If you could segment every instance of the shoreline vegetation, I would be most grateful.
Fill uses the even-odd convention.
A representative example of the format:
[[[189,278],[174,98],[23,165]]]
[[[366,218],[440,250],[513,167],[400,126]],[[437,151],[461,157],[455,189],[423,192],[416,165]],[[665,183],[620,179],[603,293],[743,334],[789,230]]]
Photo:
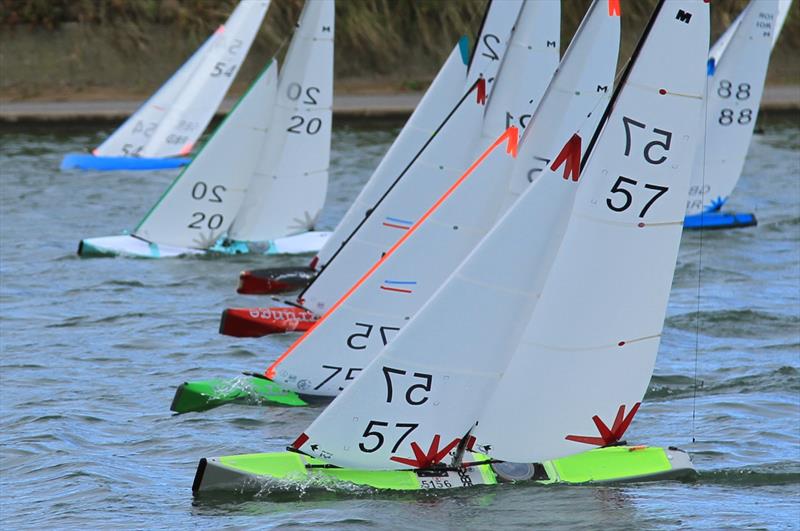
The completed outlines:
[[[140,100],[157,89],[231,12],[237,0],[0,0],[0,102]],[[487,0],[337,0],[335,74],[337,95],[416,93],[425,89],[462,33],[474,40]],[[229,95],[241,94],[271,56],[276,55],[280,61],[304,0],[275,0]],[[800,2],[794,2],[772,57],[767,85],[800,85]],[[623,0],[623,42],[620,56],[627,59],[657,0]],[[562,51],[566,47],[591,0],[569,0],[562,3]],[[711,33],[715,39],[739,13],[748,0],[728,0],[714,4]]]

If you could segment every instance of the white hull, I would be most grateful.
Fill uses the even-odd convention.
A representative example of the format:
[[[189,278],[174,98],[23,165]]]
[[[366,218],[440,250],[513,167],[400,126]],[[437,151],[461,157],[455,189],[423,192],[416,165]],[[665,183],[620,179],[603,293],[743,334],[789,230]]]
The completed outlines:
[[[235,242],[228,246],[216,245],[213,249],[205,250],[181,247],[153,243],[130,235],[122,235],[84,239],[79,243],[78,254],[85,257],[118,256],[145,258],[167,258],[191,255],[209,255],[263,254],[267,255],[316,253],[329,237],[330,233],[315,231],[277,239],[266,242]]]

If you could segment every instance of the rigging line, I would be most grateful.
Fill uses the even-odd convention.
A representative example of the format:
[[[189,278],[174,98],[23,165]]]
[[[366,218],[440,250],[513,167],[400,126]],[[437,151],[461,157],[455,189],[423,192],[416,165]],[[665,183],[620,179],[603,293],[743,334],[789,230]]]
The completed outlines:
[[[696,443],[696,404],[698,385],[698,369],[699,347],[700,323],[701,289],[702,261],[702,254],[704,227],[704,220],[705,208],[700,212],[701,220],[701,224],[699,232],[698,269],[697,277],[695,331],[695,347],[692,406],[692,421],[691,425],[692,435],[692,443]],[[707,78],[705,86],[703,122],[703,140],[702,159],[701,182],[701,204],[705,205],[705,180],[706,158],[706,151],[708,135],[708,109],[709,83]]]
[[[325,270],[335,259],[371,216],[372,214],[391,192],[400,181],[412,167],[420,156],[423,154],[431,143],[437,136],[464,102],[476,89],[483,78],[479,77],[464,94],[443,120],[421,148],[392,183],[375,203],[367,212],[360,222],[345,240],[341,244],[337,250],[325,264],[321,266],[320,270],[317,274],[311,281],[297,296],[298,301],[302,300],[303,296],[310,288],[322,275]]]

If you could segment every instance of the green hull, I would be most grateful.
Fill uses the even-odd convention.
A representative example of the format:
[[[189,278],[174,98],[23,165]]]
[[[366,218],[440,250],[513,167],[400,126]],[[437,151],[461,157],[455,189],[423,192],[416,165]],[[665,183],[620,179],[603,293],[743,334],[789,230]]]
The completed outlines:
[[[257,404],[267,402],[289,406],[304,406],[308,404],[295,393],[283,389],[273,382],[262,377],[246,376],[229,380],[215,379],[183,383],[177,389],[170,408],[173,412],[182,413],[197,411],[203,411],[234,402],[253,403]]]
[[[616,446],[591,450],[583,453],[534,465],[510,465],[516,472],[509,475],[502,465],[491,464],[485,455],[467,453],[465,460],[470,466],[458,469],[382,471],[362,470],[331,467],[321,460],[293,452],[250,454],[203,459],[199,463],[192,488],[195,495],[207,492],[221,492],[236,493],[263,492],[273,487],[283,490],[321,486],[329,488],[338,484],[344,489],[349,484],[385,490],[414,490],[445,489],[479,485],[492,485],[510,480],[510,475],[522,481],[532,481],[542,484],[577,484],[693,478],[696,474],[688,454],[676,448]]]

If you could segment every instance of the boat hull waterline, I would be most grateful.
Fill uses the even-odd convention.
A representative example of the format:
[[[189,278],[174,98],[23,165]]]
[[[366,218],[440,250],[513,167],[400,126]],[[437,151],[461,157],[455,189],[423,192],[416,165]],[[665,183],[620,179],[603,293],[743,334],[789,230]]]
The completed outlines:
[[[293,488],[306,488],[315,484],[325,488],[353,485],[384,490],[400,490],[407,491],[449,489],[481,485],[495,485],[502,482],[533,481],[542,484],[568,484],[575,485],[679,479],[694,479],[697,474],[687,452],[673,447],[614,446],[598,449],[538,464],[491,463],[486,455],[466,452],[464,458],[465,467],[418,470],[360,470],[334,467],[321,460],[294,452],[280,452],[239,455],[200,459],[192,487],[194,495],[216,492],[235,493],[239,494],[267,492],[273,487],[283,491]]]
[[[220,334],[234,337],[261,337],[272,334],[295,332],[305,332],[311,328],[320,317],[311,312],[297,307],[268,307],[266,308],[233,308],[224,310],[221,315],[219,331]]]
[[[755,215],[751,213],[706,212],[685,217],[684,222],[684,230],[717,229],[725,229],[749,227],[758,225]]]
[[[192,159],[183,157],[157,158],[113,156],[98,156],[90,154],[76,153],[68,153],[63,159],[60,167],[62,171],[75,169],[84,170],[110,171],[121,170],[134,170],[138,171],[180,168],[190,163]]]
[[[209,249],[196,249],[153,243],[131,235],[123,235],[93,238],[88,238],[80,241],[77,254],[84,257],[108,257],[123,256],[143,258],[165,258],[192,255],[229,255],[252,254],[274,255],[291,254],[307,254],[317,252],[322,246],[330,233],[314,231],[264,242],[235,242],[231,245],[216,245]]]
[[[284,389],[262,376],[255,373],[246,373],[242,376],[228,380],[220,379],[214,379],[190,382],[185,382],[177,388],[170,409],[176,413],[201,412],[229,403],[238,403],[261,404],[265,402],[286,406],[305,406],[309,404],[295,393]]]

